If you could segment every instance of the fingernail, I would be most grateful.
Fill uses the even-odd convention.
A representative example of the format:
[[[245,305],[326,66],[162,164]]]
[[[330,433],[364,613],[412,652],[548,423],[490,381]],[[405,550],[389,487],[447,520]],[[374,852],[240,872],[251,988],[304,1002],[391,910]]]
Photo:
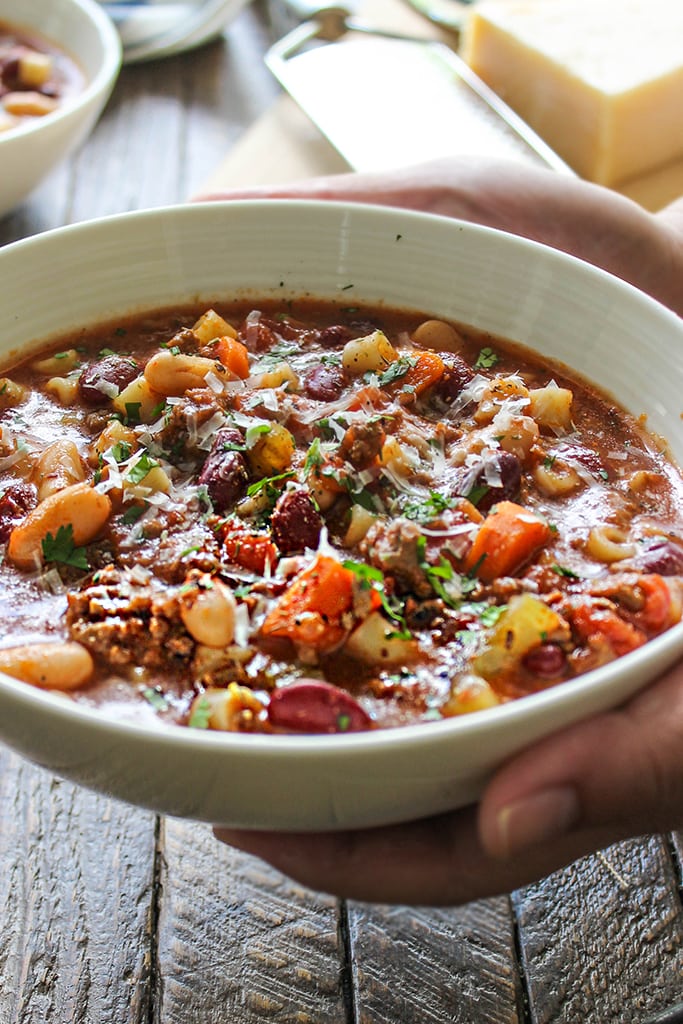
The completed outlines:
[[[540,791],[503,807],[497,815],[494,835],[490,837],[489,847],[498,856],[509,857],[541,843],[564,835],[578,822],[580,809],[578,795],[573,787],[556,787]]]

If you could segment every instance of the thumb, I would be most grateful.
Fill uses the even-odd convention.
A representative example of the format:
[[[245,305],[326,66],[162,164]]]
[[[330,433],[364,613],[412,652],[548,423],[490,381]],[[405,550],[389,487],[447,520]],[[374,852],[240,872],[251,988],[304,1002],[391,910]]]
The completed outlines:
[[[487,854],[505,860],[529,849],[566,838],[567,845],[581,834],[599,831],[609,835],[611,840],[672,829],[683,821],[683,761],[680,756],[683,739],[683,667],[678,666],[620,709],[598,716],[551,736],[508,762],[493,779],[481,800],[478,822],[480,839]]]

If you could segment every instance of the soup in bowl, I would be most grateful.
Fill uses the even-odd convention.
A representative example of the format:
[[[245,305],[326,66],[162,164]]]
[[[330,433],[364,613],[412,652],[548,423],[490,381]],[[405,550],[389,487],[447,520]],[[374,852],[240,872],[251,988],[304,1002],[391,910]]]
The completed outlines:
[[[0,645],[2,737],[29,757],[83,783],[156,810],[248,827],[321,828],[378,824],[441,811],[473,799],[496,764],[537,737],[624,699],[678,657],[681,650],[681,483],[672,367],[679,358],[681,321],[636,290],[569,257],[502,233],[425,215],[353,205],[271,201],[193,206],[127,215],[53,232],[0,252],[8,289],[0,400],[0,537],[5,549],[0,585],[6,628]],[[27,301],[36,273],[57,264],[39,304]],[[78,299],[66,306],[57,299],[78,272]]]

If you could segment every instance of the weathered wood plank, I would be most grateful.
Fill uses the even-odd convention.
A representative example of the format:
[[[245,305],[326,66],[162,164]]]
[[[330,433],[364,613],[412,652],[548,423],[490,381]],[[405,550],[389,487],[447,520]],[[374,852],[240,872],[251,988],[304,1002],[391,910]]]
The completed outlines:
[[[516,962],[513,929],[508,899],[499,898],[475,902],[461,908],[420,910],[351,904],[349,911],[349,929],[358,1019],[365,1024],[518,1024],[523,997]]]
[[[0,1020],[5,1024],[80,1024],[110,1021],[144,1024],[148,1015],[154,834],[154,817],[60,781],[0,747]]]
[[[165,820],[164,866],[160,881],[160,908],[157,957],[159,987],[157,1013],[162,1024],[225,1024],[252,1024],[269,1020],[281,1024],[342,1024],[346,1019],[341,981],[342,951],[338,934],[336,901],[301,888],[258,861],[218,843],[206,826],[169,819]]]
[[[683,981],[683,918],[675,874],[665,841],[655,838],[618,844],[601,854],[588,857],[538,883],[514,893],[513,902],[518,919],[520,948],[528,987],[533,1024],[625,1024],[644,1021],[648,1016],[680,1001]]]

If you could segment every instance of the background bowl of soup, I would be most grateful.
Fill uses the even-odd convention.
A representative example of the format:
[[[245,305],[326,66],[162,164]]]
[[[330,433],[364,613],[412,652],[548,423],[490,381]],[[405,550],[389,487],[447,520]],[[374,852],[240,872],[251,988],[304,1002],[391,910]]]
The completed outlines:
[[[466,324],[527,346],[532,352],[559,361],[602,388],[667,442],[674,460],[683,462],[683,429],[679,381],[683,372],[683,324],[675,315],[625,283],[557,251],[496,231],[440,217],[361,205],[289,201],[198,204],[133,213],[63,228],[0,250],[0,316],[5,326],[0,344],[0,377],[20,360],[68,340],[75,350],[94,325],[191,303],[220,308],[220,301],[287,302],[305,297],[335,302],[343,309],[366,306],[413,311]],[[683,655],[683,626],[678,624],[625,656],[571,680],[499,705],[436,721],[342,734],[250,734],[168,725],[149,714],[117,713],[111,701],[77,700],[0,674],[0,738],[26,757],[81,784],[163,813],[250,828],[323,829],[377,825],[441,812],[476,799],[491,772],[514,752],[566,725],[623,701]],[[5,592],[3,622],[8,623],[15,597]],[[6,627],[1,646],[12,642]]]
[[[114,85],[121,64],[121,46],[118,33],[102,8],[92,0],[0,0],[0,197],[0,215],[14,209],[67,156],[84,141],[101,113]]]

